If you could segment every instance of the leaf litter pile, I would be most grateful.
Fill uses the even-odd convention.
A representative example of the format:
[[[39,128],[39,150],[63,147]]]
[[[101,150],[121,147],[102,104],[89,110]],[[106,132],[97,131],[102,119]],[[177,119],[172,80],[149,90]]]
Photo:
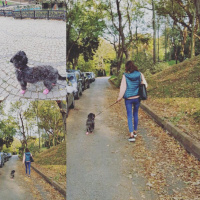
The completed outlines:
[[[130,172],[129,178],[140,177],[146,181],[143,185],[139,187],[139,182],[133,180],[133,184],[140,188],[139,191],[143,199],[180,200],[189,200],[193,199],[195,200],[200,199],[200,162],[194,157],[186,152],[186,150],[172,137],[164,130],[160,127],[140,108],[139,115],[139,125],[138,136],[134,143],[128,143],[123,153],[130,154],[133,158],[129,160]],[[125,106],[123,99],[121,102],[110,108],[109,112],[114,114],[115,125],[119,131],[118,135],[122,135],[128,139],[129,135]],[[109,97],[107,100],[107,105],[109,105],[117,99],[119,89],[111,89],[109,92]],[[150,190],[154,193],[154,198],[148,198],[147,195]]]
[[[29,191],[30,199],[39,200],[47,200],[45,199],[52,200],[64,200],[65,198],[56,190],[49,184],[39,175],[32,169],[31,170],[31,178],[25,176],[25,166],[23,167],[21,167],[21,161],[17,161],[19,162],[17,171],[19,175],[20,179],[18,184],[22,185],[26,190],[28,193]]]

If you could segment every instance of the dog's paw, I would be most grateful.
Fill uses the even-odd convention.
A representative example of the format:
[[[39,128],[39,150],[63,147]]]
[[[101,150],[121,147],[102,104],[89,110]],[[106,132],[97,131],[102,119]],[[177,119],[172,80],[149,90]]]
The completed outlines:
[[[25,94],[26,90],[21,90],[20,92],[21,94]]]
[[[49,92],[48,88],[47,90],[46,88],[43,92],[43,94],[48,94]]]

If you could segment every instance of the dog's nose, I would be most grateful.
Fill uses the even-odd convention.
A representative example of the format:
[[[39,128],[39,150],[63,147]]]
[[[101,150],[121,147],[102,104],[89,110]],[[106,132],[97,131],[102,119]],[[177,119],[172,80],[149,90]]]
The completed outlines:
[[[13,63],[12,57],[10,60],[11,63]]]

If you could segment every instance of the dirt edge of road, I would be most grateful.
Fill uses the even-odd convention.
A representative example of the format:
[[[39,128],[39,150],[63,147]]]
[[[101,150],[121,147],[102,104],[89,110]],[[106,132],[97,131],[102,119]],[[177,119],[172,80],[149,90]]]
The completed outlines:
[[[65,199],[66,199],[66,190],[59,185],[56,181],[53,181],[49,178],[43,173],[35,167],[32,165],[31,164],[31,168],[38,174],[48,183],[53,187],[61,194],[62,194]],[[23,158],[19,157],[20,160],[23,160],[21,159]]]
[[[168,131],[175,139],[179,141],[182,146],[186,149],[186,151],[192,154],[198,159],[200,160],[200,143],[196,141],[191,137],[183,132],[179,129],[175,127],[172,123],[167,122],[164,120],[159,116],[151,110],[151,108],[146,105],[142,103],[141,102],[141,107],[152,119],[160,126],[164,129]]]
[[[36,172],[48,183],[52,186],[63,195],[66,200],[66,190],[61,187],[57,182],[52,180],[49,178],[43,173],[35,167],[32,165],[31,166],[34,170]]]

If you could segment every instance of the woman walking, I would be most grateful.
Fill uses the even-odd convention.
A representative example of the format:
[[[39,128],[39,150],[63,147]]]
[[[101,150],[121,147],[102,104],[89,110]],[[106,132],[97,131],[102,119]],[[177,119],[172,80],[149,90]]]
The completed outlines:
[[[25,164],[26,170],[26,176],[27,174],[29,178],[30,176],[31,168],[30,170],[31,164],[31,160],[30,160],[32,156],[32,155],[29,150],[30,149],[26,148],[25,151],[23,158],[23,164]],[[29,176],[27,173],[29,169]]]
[[[125,104],[127,112],[128,125],[130,134],[130,138],[128,140],[132,142],[133,141],[135,141],[135,137],[137,136],[138,118],[138,112],[140,104],[140,99],[138,94],[139,90],[139,84],[142,83],[146,85],[147,88],[147,83],[145,79],[143,74],[140,71],[139,73],[138,67],[132,62],[134,61],[128,61],[125,66],[125,69],[126,73],[124,73],[122,78],[119,95],[117,101],[121,101],[123,97],[125,100]],[[133,126],[133,117],[134,119],[134,129]],[[133,108],[133,113],[132,111]]]

